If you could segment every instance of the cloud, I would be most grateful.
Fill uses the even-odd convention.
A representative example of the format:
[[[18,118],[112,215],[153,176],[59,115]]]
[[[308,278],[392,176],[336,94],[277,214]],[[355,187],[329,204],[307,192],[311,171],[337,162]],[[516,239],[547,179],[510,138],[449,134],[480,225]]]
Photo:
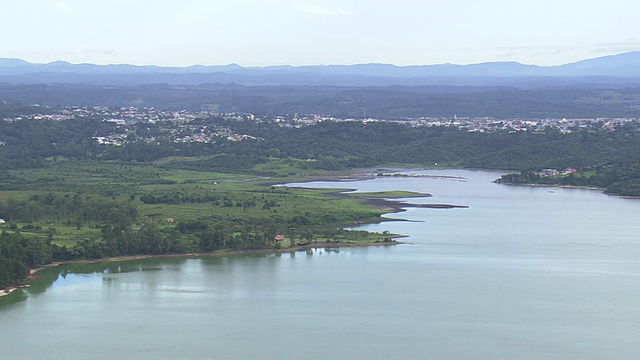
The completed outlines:
[[[637,40],[633,38],[630,38],[626,40],[628,41],[617,42],[599,43],[598,43],[592,45],[597,47],[616,46],[628,46],[632,45],[633,46],[637,46],[640,42],[640,41]]]
[[[324,16],[340,16],[347,15],[350,13],[346,9],[339,7],[314,4],[299,4],[297,7],[298,11],[305,13]]]
[[[634,38],[630,38],[626,40],[628,41],[605,43],[593,44],[590,53],[595,54],[602,54],[622,52],[636,51],[640,50],[640,42]]]
[[[113,55],[116,53],[114,49],[85,49],[81,52],[84,54],[88,54],[107,55]]]
[[[51,5],[56,9],[60,11],[69,13],[73,11],[73,10],[70,4],[66,2],[62,1],[63,2],[56,2]]]
[[[500,55],[498,55],[498,57],[503,58],[508,58],[517,56],[520,54],[517,52],[513,52],[514,51],[510,52],[504,53]]]

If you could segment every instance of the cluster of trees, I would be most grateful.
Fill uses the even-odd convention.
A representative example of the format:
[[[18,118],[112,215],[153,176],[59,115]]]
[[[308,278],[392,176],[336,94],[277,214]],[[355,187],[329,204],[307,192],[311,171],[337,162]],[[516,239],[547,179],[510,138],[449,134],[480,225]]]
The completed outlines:
[[[187,220],[174,226],[160,226],[157,222],[149,220],[139,227],[125,224],[121,221],[107,222],[102,225],[99,236],[82,236],[73,247],[52,245],[52,232],[45,238],[23,233],[15,226],[11,226],[0,235],[0,289],[6,286],[17,284],[29,274],[29,268],[40,266],[56,261],[62,261],[78,259],[94,259],[130,255],[146,255],[177,254],[191,252],[207,252],[226,248],[235,249],[258,249],[272,245],[276,231],[274,226],[270,226],[268,232],[257,229],[238,231],[226,228],[222,224],[211,221]]]
[[[173,227],[161,227],[156,221],[148,221],[139,228],[114,224],[103,224],[99,238],[88,236],[80,239],[72,248],[51,244],[51,236],[46,239],[26,235],[19,232],[3,231],[0,237],[0,289],[6,286],[17,284],[29,274],[29,268],[40,266],[56,261],[62,261],[78,259],[98,259],[108,257],[131,255],[154,255],[199,252],[208,252],[223,249],[262,249],[273,245],[277,229],[276,225],[270,224],[238,229],[227,228],[219,222],[198,220],[186,220]]]
[[[61,156],[79,159],[92,158],[100,155],[104,149],[91,137],[107,134],[114,128],[113,124],[97,119],[72,119],[74,120],[58,121],[46,120],[30,121],[0,122],[0,131],[2,139],[6,144],[0,148],[0,169],[40,167],[44,165],[44,159],[48,157]]]
[[[172,192],[174,193],[160,193],[162,194],[146,193],[140,195],[139,200],[146,204],[167,204],[190,203],[205,203],[209,202],[214,203],[220,200],[220,196],[213,194],[184,194],[178,193]]]
[[[11,233],[4,231],[0,234],[0,288],[10,285],[14,285],[19,283],[23,279],[29,275],[29,268],[47,264],[51,262],[53,258],[55,249],[51,243],[42,239],[28,239],[22,236],[18,233]]]
[[[72,195],[68,194],[62,195],[48,193],[41,195],[33,195],[26,199],[10,198],[6,200],[0,200],[0,218],[10,222],[16,221],[31,222],[47,219],[55,221],[67,220],[78,224],[91,223],[106,223],[127,226],[135,222],[138,217],[138,208],[130,202],[122,202],[89,195],[84,195],[77,193]]]
[[[216,147],[201,145],[189,145],[192,151],[189,153],[199,156],[214,155],[193,161],[185,162],[180,162],[178,166],[181,169],[199,171],[214,171],[238,173],[249,173],[256,174],[254,168],[256,165],[265,163],[269,160],[265,155],[261,153],[260,142],[250,141],[251,145],[248,150],[252,154],[243,154],[244,151],[239,148],[231,146],[233,144],[220,145]],[[173,162],[160,166],[163,168],[170,169],[175,168],[177,163]],[[176,145],[176,149],[180,149],[180,154],[184,155],[182,144]],[[267,172],[262,175],[270,175],[273,173]]]
[[[56,261],[62,261],[76,259],[96,259],[111,256],[146,254],[172,254],[185,252],[185,248],[178,237],[174,237],[166,231],[160,230],[156,222],[148,222],[138,229],[128,226],[106,224],[102,226],[101,236],[97,238],[91,237],[82,238],[72,247],[60,246],[51,243],[51,236],[45,239],[38,237],[26,235],[18,231],[12,232],[4,230],[0,236],[0,289],[8,286],[17,284],[29,274],[29,268],[37,267]]]
[[[40,265],[28,256],[31,253],[30,248],[32,247],[30,243],[26,243],[19,235],[3,232],[0,235],[0,288],[10,285],[14,285],[18,283],[29,275],[29,264]]]
[[[29,223],[38,221],[63,222],[80,228],[85,224],[96,226],[104,224],[122,229],[131,229],[131,225],[136,222],[138,215],[138,208],[130,203],[114,201],[104,198],[78,194],[70,195],[59,195],[50,193],[39,195],[33,195],[26,199],[10,198],[0,201],[0,217],[9,222],[8,228],[14,232],[4,230],[0,236],[0,288],[14,284],[28,275],[28,269],[49,263],[53,261],[69,260],[73,258],[101,257],[104,252],[85,246],[94,240],[84,239],[71,249],[51,243],[56,228],[43,229],[40,225],[30,225]],[[21,230],[33,231],[43,233],[46,237],[22,234],[14,222],[28,223]]]
[[[140,195],[139,200],[145,204],[171,204],[190,203],[194,204],[201,203],[210,203],[215,206],[234,207],[241,207],[245,209],[256,207],[258,203],[258,199],[253,196],[246,196],[239,198],[234,198],[225,193],[213,193],[191,192],[173,191],[169,192],[165,191],[157,191],[155,192],[147,192]],[[277,206],[274,200],[268,200],[263,196],[262,201],[264,209]]]

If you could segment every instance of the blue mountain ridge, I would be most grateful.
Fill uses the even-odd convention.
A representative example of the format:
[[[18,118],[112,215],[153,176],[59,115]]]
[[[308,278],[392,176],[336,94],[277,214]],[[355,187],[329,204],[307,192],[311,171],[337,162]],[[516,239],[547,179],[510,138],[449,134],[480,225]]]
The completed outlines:
[[[597,82],[607,78],[619,79],[606,81],[618,82],[636,84],[635,78],[640,78],[640,51],[600,57],[557,66],[528,65],[515,62],[491,62],[466,65],[446,64],[399,66],[379,63],[348,65],[330,65],[243,67],[237,64],[219,65],[196,65],[185,67],[164,67],[152,65],[143,66],[124,64],[100,65],[84,63],[80,64],[58,61],[44,64],[32,63],[19,59],[0,58],[0,82],[15,83],[50,83],[54,82],[71,83],[79,82],[104,84],[111,83],[147,84],[154,83],[181,84],[214,83],[234,83],[250,85],[350,85],[363,86],[386,85],[491,85],[515,82],[519,79],[533,80],[545,82],[557,78],[568,78],[570,82],[576,82],[578,78]]]

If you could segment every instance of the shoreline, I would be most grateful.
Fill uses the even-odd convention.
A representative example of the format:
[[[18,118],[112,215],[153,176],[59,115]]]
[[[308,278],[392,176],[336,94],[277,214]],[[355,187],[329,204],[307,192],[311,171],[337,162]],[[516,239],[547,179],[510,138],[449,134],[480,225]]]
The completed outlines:
[[[367,180],[379,178],[407,178],[412,177],[434,179],[462,181],[466,181],[465,178],[458,176],[434,175],[409,175],[395,174],[393,173],[409,170],[416,170],[408,168],[384,168],[360,168],[345,172],[341,172],[330,175],[309,176],[305,180],[292,182],[264,183],[263,186],[274,186],[278,185],[287,187],[286,184],[295,183],[303,184],[318,181],[334,182],[337,184],[344,182]],[[408,221],[403,219],[383,218],[383,215],[403,212],[410,208],[450,209],[463,208],[470,208],[466,205],[444,204],[439,203],[427,204],[414,204],[398,201],[392,198],[359,196],[353,196],[349,193],[358,189],[348,187],[344,188],[336,186],[336,190],[327,194],[337,197],[362,200],[364,204],[372,205],[385,212],[385,213],[375,219],[345,224],[341,226],[354,226],[366,224],[380,223],[388,221]],[[425,193],[406,197],[409,198],[424,198],[433,197],[433,195]],[[293,186],[290,188],[307,189],[313,189],[302,186]],[[388,172],[383,175],[377,175],[382,172]]]
[[[44,270],[62,265],[121,262],[160,258],[186,258],[234,256],[256,254],[275,254],[290,253],[309,249],[324,248],[337,248],[379,246],[387,246],[408,244],[394,239],[408,237],[404,235],[395,235],[391,241],[354,243],[328,242],[314,243],[278,249],[267,249],[227,250],[205,253],[168,254],[156,255],[140,255],[113,257],[100,259],[92,259],[61,261],[30,269],[29,275],[24,281],[31,281],[37,279],[36,273]],[[467,208],[469,206],[445,204],[410,204],[383,198],[368,197],[362,197],[363,202],[379,208],[385,212],[380,215],[405,212],[408,208],[427,208],[440,209]],[[309,176],[305,180],[297,182],[303,183],[317,181],[333,181],[337,183],[346,180],[354,181],[378,178],[377,172],[391,170],[378,168],[362,168],[345,172],[341,172],[330,175]],[[379,223],[387,221],[408,221],[403,219],[386,218],[380,216],[376,218],[345,224],[336,224],[335,228],[344,227],[350,227],[367,224]],[[17,286],[0,289],[0,297],[7,296],[19,289],[29,286],[22,284]],[[344,194],[341,189],[329,195],[357,199],[358,198]],[[287,182],[263,182],[263,186],[283,185]],[[430,193],[415,197],[431,197]],[[402,171],[406,169],[396,168],[390,171]],[[439,175],[434,178],[444,178]],[[431,178],[431,176],[423,176]]]
[[[7,287],[3,289],[0,289],[0,297],[7,296],[16,291],[19,289],[27,288],[30,286],[26,284],[22,284],[17,286],[11,287]]]
[[[121,262],[158,258],[181,258],[214,257],[234,256],[252,254],[271,254],[288,253],[310,249],[319,248],[363,247],[368,246],[385,246],[398,245],[406,243],[393,240],[384,242],[365,242],[361,243],[337,242],[330,242],[314,243],[278,249],[221,250],[216,252],[204,253],[169,254],[155,255],[142,255],[126,256],[97,259],[74,260],[55,262],[35,268],[30,269],[29,276],[23,280],[27,282],[37,279],[36,273],[50,268],[70,264],[86,264],[108,262]],[[373,178],[372,174],[365,175],[363,168],[355,171],[343,172],[326,176],[312,176],[301,182],[324,181],[338,181],[346,179],[359,180]],[[383,199],[369,198],[364,200],[372,205],[377,206],[387,214],[406,211],[405,207],[411,207],[411,204],[405,204],[404,209],[401,203]],[[374,219],[346,224],[336,224],[335,228],[347,227],[391,221],[402,221],[402,219],[388,219],[380,216]],[[0,289],[0,297],[6,296],[21,288],[28,287],[28,285],[22,285]],[[272,186],[286,183],[282,182],[275,183],[264,182],[262,186]],[[407,237],[403,235],[395,235],[393,239]],[[330,195],[337,196],[346,196],[337,192]],[[352,176],[358,174],[357,179]],[[435,206],[443,206],[441,203]]]
[[[384,242],[365,242],[361,243],[343,242],[324,242],[314,243],[278,249],[257,249],[235,250],[224,250],[206,253],[165,254],[157,255],[139,255],[125,256],[96,259],[74,260],[55,262],[35,268],[30,269],[29,275],[25,281],[31,281],[37,279],[36,274],[41,271],[63,265],[124,262],[151,259],[174,258],[182,258],[215,257],[236,256],[258,254],[278,254],[289,253],[311,249],[322,248],[340,248],[357,247],[380,246],[390,246],[406,244],[408,243],[393,240]],[[19,289],[30,287],[26,283],[21,285],[0,289],[0,297],[8,296]],[[393,239],[407,236],[400,236],[394,236]]]
[[[569,189],[586,190],[599,191],[603,194],[611,196],[626,197],[622,195],[620,195],[613,193],[608,193],[605,188],[596,187],[590,186],[564,185],[556,184],[549,184],[527,183],[516,183],[498,182],[496,179],[495,183],[503,185],[512,186],[538,187],[554,188]]]
[[[46,269],[63,265],[101,263],[116,262],[123,262],[150,259],[171,258],[186,258],[209,257],[215,257],[236,256],[258,254],[267,254],[288,253],[310,249],[321,248],[361,247],[372,246],[387,246],[407,244],[403,242],[393,240],[385,242],[365,242],[361,243],[339,242],[326,242],[314,243],[278,249],[255,249],[233,250],[221,250],[212,252],[200,253],[169,254],[149,255],[137,255],[113,257],[98,259],[73,260],[56,262],[36,268],[31,269],[29,277],[33,280],[33,276],[39,272]]]
[[[518,183],[498,182],[496,179],[495,183],[503,185],[512,186],[516,186],[539,187],[548,187],[568,189],[591,190],[598,190],[604,193],[604,194],[620,196],[612,193],[607,193],[605,188],[594,187],[588,186],[566,185],[556,184],[550,184],[528,183]]]
[[[439,168],[417,167],[413,168],[403,167],[372,167],[370,168],[357,168],[349,170],[340,171],[330,174],[302,175],[304,177],[300,180],[296,180],[288,181],[284,178],[279,182],[268,181],[261,184],[265,186],[285,185],[287,183],[304,183],[317,181],[338,182],[344,182],[364,180],[379,178],[419,178],[447,180],[466,181],[465,177],[448,175],[429,175],[407,174],[399,174],[399,172],[415,170],[444,170],[450,168]],[[486,171],[496,171],[487,169]]]
[[[8,296],[9,295],[15,291],[19,289],[19,287],[9,287],[11,288],[6,288],[2,290],[0,290],[0,297]]]

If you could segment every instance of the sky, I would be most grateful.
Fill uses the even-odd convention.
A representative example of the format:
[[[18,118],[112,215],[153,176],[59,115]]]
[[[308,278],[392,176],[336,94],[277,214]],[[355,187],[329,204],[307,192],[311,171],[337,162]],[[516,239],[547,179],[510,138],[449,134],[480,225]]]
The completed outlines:
[[[173,66],[238,64],[245,66],[388,63],[397,65],[468,64],[496,61],[517,61],[525,64],[558,65],[601,56],[640,50],[640,29],[637,25],[640,1],[632,0],[305,0],[0,0],[0,58],[18,58],[37,63],[61,60],[74,63],[123,64]]]

